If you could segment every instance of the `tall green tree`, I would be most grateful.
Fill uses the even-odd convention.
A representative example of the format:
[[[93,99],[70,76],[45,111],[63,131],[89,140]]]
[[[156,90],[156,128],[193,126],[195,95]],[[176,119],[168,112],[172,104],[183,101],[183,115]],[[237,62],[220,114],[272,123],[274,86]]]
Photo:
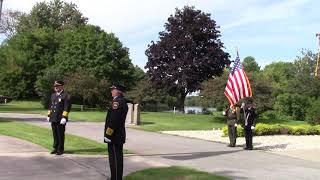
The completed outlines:
[[[65,72],[75,72],[79,68],[85,69],[87,71],[91,74],[100,79],[105,79],[111,82],[116,82],[124,85],[130,87],[133,85],[137,77],[136,70],[129,57],[128,49],[122,45],[118,38],[111,33],[109,34],[105,32],[99,27],[91,25],[86,25],[73,30],[68,30],[64,31],[63,38],[58,51],[55,55],[55,59],[56,65]]]
[[[303,51],[301,56],[297,57],[293,64],[294,68],[293,67],[294,73],[294,78],[291,79],[289,83],[288,90],[289,93],[293,93],[302,94],[306,96],[311,97],[318,98],[320,95],[320,83],[319,79],[315,78],[314,76],[314,72],[316,64],[317,54],[315,54],[310,51]]]
[[[36,80],[38,76],[43,74],[44,70],[49,66],[54,64],[54,55],[59,45],[59,38],[54,30],[46,28],[42,28],[31,32],[20,33],[7,40],[1,47],[1,51],[3,52],[3,56],[1,58],[4,64],[0,65],[3,67],[0,73],[0,91],[7,95],[11,96],[15,98],[32,98],[36,96],[36,93],[34,89]]]
[[[264,78],[272,83],[273,91],[273,97],[275,97],[280,94],[287,92],[288,87],[290,83],[289,82],[290,80],[294,78],[294,67],[293,63],[289,62],[284,62],[278,61],[280,62],[274,62],[264,67],[263,74]]]
[[[178,94],[179,104],[179,109],[184,112],[184,102],[187,94],[199,90],[202,82],[213,77],[221,76],[225,67],[230,64],[228,53],[224,52],[223,48],[223,44],[220,39],[220,32],[216,23],[210,16],[210,14],[205,13],[192,7],[185,6],[183,9],[176,9],[175,14],[170,16],[167,23],[165,25],[165,30],[159,33],[160,40],[151,43],[146,51],[148,61],[145,67],[148,69],[147,74],[156,87],[165,88],[171,95]]]
[[[165,104],[169,107],[177,106],[176,105],[176,98],[167,94],[163,89],[161,89],[154,87],[152,81],[151,83],[147,76],[144,76],[144,77],[140,79],[132,89],[126,93],[126,98],[134,103],[136,103],[140,104],[143,109],[157,110],[157,106],[161,104]],[[146,107],[149,106],[153,106],[153,108],[151,107]]]
[[[7,37],[5,38],[9,38],[12,37],[15,33],[16,35],[16,30],[19,20],[21,16],[25,15],[25,14],[19,11],[13,10],[7,10],[5,11],[4,11],[1,17],[0,26],[0,32],[4,34]]]
[[[248,73],[249,72],[258,72],[260,71],[260,67],[256,61],[254,57],[250,56],[246,57],[245,57],[242,63],[246,72]]]
[[[207,80],[202,83],[202,90],[200,91],[200,95],[203,108],[204,107],[214,107],[221,111],[222,110],[227,106],[228,106],[229,102],[228,103],[227,99],[224,94],[224,90],[226,86],[227,78],[228,80],[229,71],[225,70],[222,76],[212,79]]]
[[[83,25],[87,23],[88,18],[84,17],[82,13],[78,10],[77,6],[73,3],[68,3],[61,0],[54,0],[47,2],[44,1],[38,3],[34,5],[30,13],[24,14],[19,18],[19,22],[16,28],[17,32],[26,32],[31,31],[35,29],[42,28],[51,28],[55,30],[61,30],[73,28]]]

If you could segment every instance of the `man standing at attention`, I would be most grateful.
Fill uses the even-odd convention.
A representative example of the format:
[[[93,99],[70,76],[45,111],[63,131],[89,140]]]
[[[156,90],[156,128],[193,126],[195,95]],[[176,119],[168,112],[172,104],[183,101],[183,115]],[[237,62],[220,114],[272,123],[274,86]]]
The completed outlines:
[[[126,101],[123,96],[124,87],[117,85],[113,85],[111,88],[111,94],[113,98],[111,106],[108,111],[106,118],[104,134],[104,142],[108,144],[108,148],[109,162],[111,174],[111,180],[122,180],[123,170],[123,145],[126,139],[125,122],[126,116],[128,111],[128,107]]]
[[[64,82],[62,81],[55,81],[54,84],[54,91],[55,91],[51,96],[51,102],[49,105],[49,109],[48,114],[47,121],[51,122],[52,131],[54,143],[53,141],[53,150],[50,154],[62,155],[64,152],[65,127],[65,126],[68,120],[68,115],[70,111],[71,108],[70,97],[64,90]]]

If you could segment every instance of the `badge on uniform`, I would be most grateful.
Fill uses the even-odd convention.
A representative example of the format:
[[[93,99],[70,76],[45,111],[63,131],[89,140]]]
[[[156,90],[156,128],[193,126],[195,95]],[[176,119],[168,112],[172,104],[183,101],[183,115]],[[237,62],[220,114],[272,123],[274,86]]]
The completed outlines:
[[[117,102],[113,102],[112,105],[113,110],[114,109],[118,109],[119,105],[119,103]]]

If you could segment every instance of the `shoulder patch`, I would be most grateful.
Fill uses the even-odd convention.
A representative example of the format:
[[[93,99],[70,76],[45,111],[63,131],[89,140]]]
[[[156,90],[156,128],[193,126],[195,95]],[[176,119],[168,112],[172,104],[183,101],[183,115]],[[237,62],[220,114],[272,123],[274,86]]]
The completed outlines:
[[[113,102],[112,105],[112,109],[118,109],[119,105],[119,102]]]

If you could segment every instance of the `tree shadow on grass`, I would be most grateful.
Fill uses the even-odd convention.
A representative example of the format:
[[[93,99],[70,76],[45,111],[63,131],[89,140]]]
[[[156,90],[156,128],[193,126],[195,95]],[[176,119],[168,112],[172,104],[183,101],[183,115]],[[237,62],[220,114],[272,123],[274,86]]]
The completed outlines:
[[[145,125],[156,124],[154,122],[144,121],[139,122],[142,123],[139,125]]]
[[[226,123],[226,117],[222,116],[217,116],[213,117],[210,121],[210,122],[217,123]]]
[[[9,119],[0,118],[0,123],[4,123],[11,122],[13,121],[7,120]]]

